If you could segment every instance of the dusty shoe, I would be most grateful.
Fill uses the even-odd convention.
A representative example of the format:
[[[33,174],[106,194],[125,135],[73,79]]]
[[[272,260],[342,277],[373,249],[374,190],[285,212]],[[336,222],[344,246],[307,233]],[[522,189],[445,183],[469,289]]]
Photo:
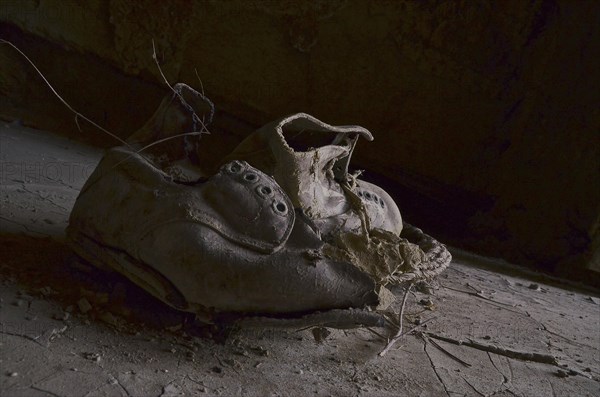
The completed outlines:
[[[187,86],[177,85],[177,91],[161,107],[142,132],[136,133],[130,145],[109,150],[83,188],[71,213],[68,235],[76,253],[96,265],[116,270],[155,296],[177,309],[195,313],[206,321],[240,320],[246,324],[319,325],[334,327],[374,326],[384,324],[377,310],[389,303],[390,294],[385,284],[424,279],[436,275],[449,263],[450,257],[444,247],[415,228],[406,229],[414,244],[403,238],[400,212],[391,198],[381,188],[358,180],[346,172],[349,159],[358,136],[373,139],[368,131],[360,127],[332,127],[304,114],[291,116],[266,126],[243,142],[215,174],[206,176],[195,163],[195,147],[187,141],[169,150],[169,155],[138,153],[150,137],[180,134],[194,128],[190,123],[205,104],[201,97]]]

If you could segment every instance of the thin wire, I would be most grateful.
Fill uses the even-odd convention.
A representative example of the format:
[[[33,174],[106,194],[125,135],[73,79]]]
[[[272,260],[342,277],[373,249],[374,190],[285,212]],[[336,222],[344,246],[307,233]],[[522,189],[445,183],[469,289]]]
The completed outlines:
[[[0,43],[7,44],[13,48],[23,56],[39,75],[57,98],[71,111],[75,114],[75,122],[79,130],[81,131],[81,129],[78,122],[78,118],[81,118],[89,123],[93,126],[117,140],[122,143],[130,147],[131,147],[127,142],[99,125],[76,110],[61,97],[61,96],[46,78],[43,74],[28,56],[16,46],[12,43],[4,39],[0,39]]]

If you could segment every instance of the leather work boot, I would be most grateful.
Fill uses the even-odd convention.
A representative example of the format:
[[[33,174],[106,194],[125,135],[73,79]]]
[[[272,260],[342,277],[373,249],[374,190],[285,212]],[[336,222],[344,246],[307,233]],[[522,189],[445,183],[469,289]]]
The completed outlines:
[[[398,207],[385,191],[348,173],[348,162],[358,138],[373,139],[368,130],[357,126],[330,126],[306,114],[299,113],[269,124],[249,136],[224,161],[216,173],[206,174],[197,163],[202,154],[198,146],[198,133],[167,140],[172,136],[197,130],[210,122],[213,107],[209,100],[184,84],[178,84],[146,125],[129,139],[129,144],[108,151],[84,186],[72,210],[67,231],[71,246],[78,255],[98,266],[115,270],[176,309],[195,313],[209,323],[234,318],[241,324],[318,325],[343,328],[384,325],[382,311],[393,297],[384,285],[418,281],[434,277],[447,266],[451,258],[445,247],[416,228],[403,224]]]

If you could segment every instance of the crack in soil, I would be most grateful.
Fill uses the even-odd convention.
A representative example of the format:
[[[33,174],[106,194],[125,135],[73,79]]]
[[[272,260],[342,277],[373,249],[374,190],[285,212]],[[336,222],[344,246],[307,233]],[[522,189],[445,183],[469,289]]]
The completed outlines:
[[[448,397],[451,397],[450,392],[447,387],[445,383],[437,371],[436,367],[432,359],[427,350],[427,342],[424,338],[423,348],[423,352],[424,351],[428,358],[432,368],[437,378],[442,385]]]
[[[46,393],[54,397],[61,397],[61,396],[52,392],[48,390],[43,389],[32,385],[32,386],[28,387],[31,389],[43,392],[44,393]]]
[[[0,331],[0,335],[1,334],[18,337],[23,338],[26,340],[33,342],[41,346],[46,349],[48,349],[48,347],[43,344],[39,341],[37,340],[41,335],[37,337],[33,337],[26,335],[4,331]]]
[[[461,375],[460,377],[466,382],[468,386],[469,386],[478,394],[483,397],[488,397],[490,396],[486,395],[478,390],[475,386],[468,381],[465,377]]]

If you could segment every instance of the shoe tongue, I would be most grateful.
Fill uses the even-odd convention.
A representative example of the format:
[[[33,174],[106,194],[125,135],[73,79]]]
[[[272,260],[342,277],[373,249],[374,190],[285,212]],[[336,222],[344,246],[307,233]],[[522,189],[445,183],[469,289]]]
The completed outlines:
[[[333,126],[326,124],[308,114],[300,113],[285,118],[279,122],[276,128],[285,145],[297,152],[304,152],[325,146],[334,145],[348,146],[348,142],[356,140],[360,135],[369,141],[373,140],[371,133],[363,127],[357,126]]]
[[[345,182],[347,178],[347,167],[355,144],[359,136],[363,136],[369,140],[373,139],[368,130],[357,126],[349,126],[337,127],[328,125],[306,114],[296,114],[283,119],[276,126],[277,138],[269,140],[270,146],[275,158],[274,177],[290,197],[295,206],[302,209],[312,219],[328,217],[339,214],[347,210],[348,204],[339,182]]]
[[[293,202],[295,208],[303,209],[313,219],[336,215],[348,208],[347,200],[339,182],[345,182],[347,178],[347,166],[354,146],[360,135],[370,141],[373,137],[369,131],[359,126],[331,126],[307,114],[298,113],[266,125],[245,139],[224,161],[236,160],[244,160],[269,175],[273,176]]]
[[[357,126],[332,126],[324,123],[307,114],[300,113],[283,119],[277,127],[278,132],[283,141],[283,145],[290,149],[296,154],[314,152],[322,169],[328,162],[337,181],[345,181],[347,177],[348,167],[352,153],[359,137],[363,137],[369,141],[373,140],[371,133],[363,127]]]

